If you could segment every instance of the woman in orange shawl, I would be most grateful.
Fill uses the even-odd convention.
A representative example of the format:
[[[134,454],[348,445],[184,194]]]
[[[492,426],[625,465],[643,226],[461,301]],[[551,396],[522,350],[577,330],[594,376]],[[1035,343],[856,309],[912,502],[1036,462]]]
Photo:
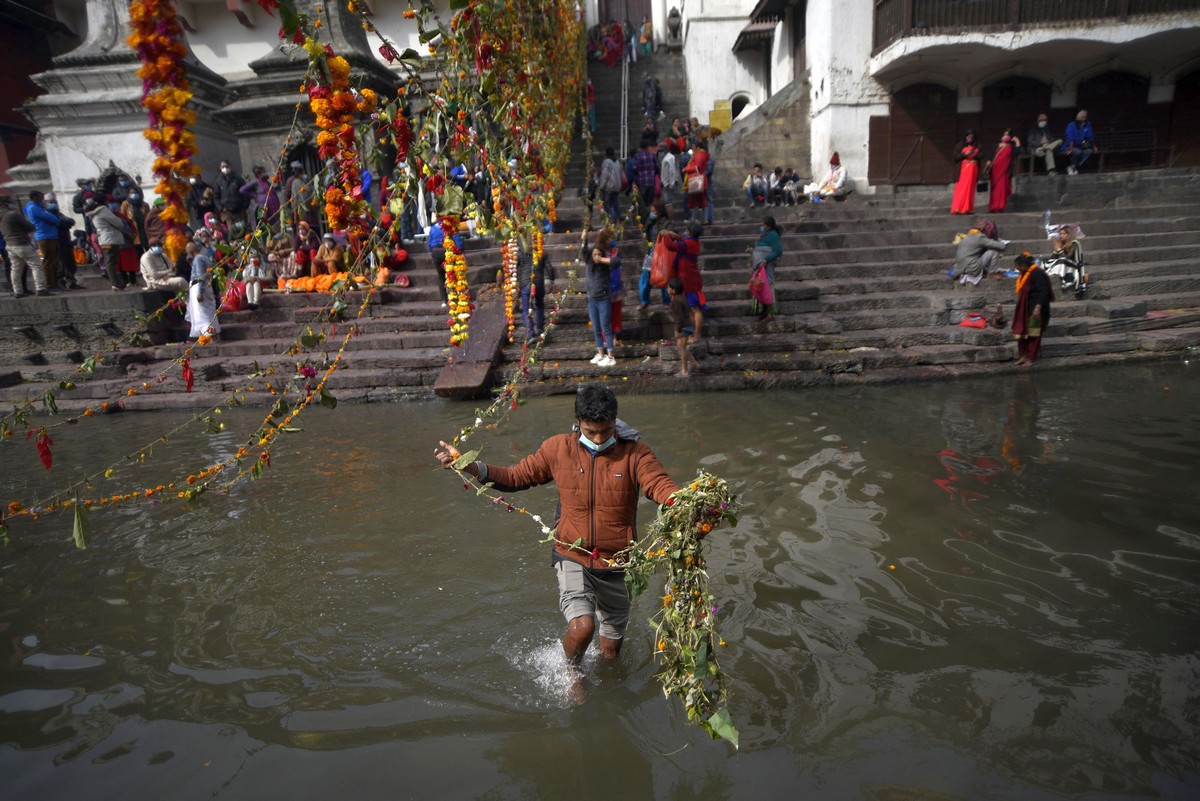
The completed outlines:
[[[1012,174],[1014,159],[1020,149],[1020,141],[1016,139],[1006,132],[1002,137],[990,164],[990,193],[988,211],[995,213],[1004,212],[1009,198],[1012,193]]]
[[[950,214],[973,214],[976,189],[979,173],[979,161],[982,153],[975,143],[975,133],[973,129],[968,129],[963,141],[957,148],[956,159],[960,164],[960,174],[954,190]]]
[[[1030,365],[1036,361],[1040,348],[1041,338],[1050,320],[1051,314],[1050,307],[1054,297],[1051,281],[1035,260],[1026,252],[1015,258],[1015,266],[1019,273],[1016,284],[1017,300],[1013,315],[1012,330],[1017,341],[1018,357],[1016,366]]]

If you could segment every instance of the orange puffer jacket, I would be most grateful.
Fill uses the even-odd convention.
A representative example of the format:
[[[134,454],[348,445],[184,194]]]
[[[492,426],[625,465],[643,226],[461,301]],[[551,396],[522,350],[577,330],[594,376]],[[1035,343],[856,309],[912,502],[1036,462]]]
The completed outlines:
[[[559,492],[561,512],[555,537],[555,548],[558,553],[591,569],[612,569],[609,561],[614,554],[628,547],[637,537],[635,522],[637,503],[641,492],[657,503],[664,503],[680,488],[669,476],[649,446],[639,440],[621,439],[595,456],[581,444],[577,433],[552,436],[544,441],[536,452],[510,467],[487,465],[487,481],[503,492],[514,492],[554,481]]]

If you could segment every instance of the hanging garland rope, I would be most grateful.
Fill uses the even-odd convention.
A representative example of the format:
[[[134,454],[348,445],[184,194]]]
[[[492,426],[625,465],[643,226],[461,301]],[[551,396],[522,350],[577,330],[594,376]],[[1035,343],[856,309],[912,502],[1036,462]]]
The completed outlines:
[[[319,40],[320,20],[310,22],[296,11],[293,0],[255,0],[268,13],[279,12],[283,36],[302,46],[311,61],[303,89],[315,118],[320,156],[334,160],[335,177],[322,196],[325,215],[333,226],[368,240],[363,255],[387,232],[367,231],[360,161],[381,137],[397,154],[392,212],[424,188],[433,193],[447,238],[447,290],[453,292],[449,313],[452,347],[467,340],[471,301],[465,258],[451,238],[467,208],[479,227],[510,243],[525,235],[538,262],[544,251],[540,225],[557,219],[556,197],[565,174],[574,124],[582,115],[583,38],[576,6],[563,0],[499,3],[450,0],[451,19],[441,20],[426,0],[404,13],[418,22],[419,40],[434,60],[436,75],[427,85],[420,72],[430,65],[415,50],[402,51],[373,25],[366,9],[351,0],[344,4],[381,43],[379,53],[408,77],[395,98],[384,101],[369,89],[352,87],[348,62]],[[651,573],[666,568],[669,587],[655,624],[664,693],[680,696],[690,720],[738,745],[726,705],[727,689],[713,650],[721,645],[697,532],[733,518],[735,501],[723,481],[703,473],[663,508],[648,537],[621,556],[632,596],[646,588]],[[79,548],[88,545],[90,509],[168,497],[189,501],[208,491],[226,491],[242,478],[258,479],[270,465],[270,447],[279,434],[298,432],[297,417],[313,405],[337,406],[327,387],[358,327],[350,325],[334,357],[321,370],[308,359],[296,365],[296,377],[278,386],[274,366],[253,372],[278,399],[265,418],[231,455],[170,482],[107,495],[80,498],[78,492],[113,474],[111,465],[35,505],[12,501],[0,514],[37,519],[48,512],[74,511],[73,535]],[[143,98],[151,121],[146,136],[154,151],[159,194],[167,199],[168,252],[181,251],[186,213],[182,201],[186,177],[195,174],[194,110],[183,64],[184,47],[172,0],[136,0],[130,5],[134,26],[129,42],[142,60]],[[495,428],[519,403],[520,390],[537,358],[543,340],[523,346],[517,371],[491,404],[453,439],[459,445],[481,427]],[[475,163],[489,181],[491,202],[464,205],[462,194],[444,178],[445,164]],[[332,321],[327,332],[309,327],[286,352],[293,357],[316,348],[337,331]],[[197,415],[161,440],[198,421],[219,432],[221,407],[240,404],[241,386],[223,404]],[[511,505],[487,486],[480,489],[496,507],[529,515],[549,540],[555,533],[542,517]],[[364,275],[360,265],[355,274],[342,280],[326,315],[334,319],[346,293]],[[53,439],[44,428],[27,432],[49,469]],[[503,296],[511,305],[515,276],[509,267],[507,254]],[[191,347],[171,363],[190,375]],[[573,289],[581,261],[573,258],[568,271],[568,293]],[[562,300],[560,293],[548,318],[547,332],[555,327]],[[376,288],[368,285],[357,316],[364,316]],[[151,446],[133,451],[125,458],[144,462]],[[580,244],[585,246],[593,212],[589,207]],[[291,404],[284,397],[303,390],[304,397]],[[7,523],[0,515],[0,537],[7,537]],[[591,135],[584,128],[590,166]],[[139,387],[149,390],[165,373]],[[625,219],[614,221],[620,239]]]

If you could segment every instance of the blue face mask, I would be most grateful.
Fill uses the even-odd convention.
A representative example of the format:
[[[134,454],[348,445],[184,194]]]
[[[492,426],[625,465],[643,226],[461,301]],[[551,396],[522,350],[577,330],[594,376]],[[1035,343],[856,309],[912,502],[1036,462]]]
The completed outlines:
[[[765,226],[760,225],[759,228],[760,233],[765,233],[766,229]]]
[[[652,221],[657,219],[658,215],[656,213],[652,213],[650,214],[649,215],[649,219]]]
[[[54,211],[58,209],[58,204],[56,203],[51,203],[47,205],[48,210]]]
[[[581,433],[580,436],[580,442],[593,453],[599,453],[612,446],[616,441],[615,434],[609,438],[603,444],[596,444]]]

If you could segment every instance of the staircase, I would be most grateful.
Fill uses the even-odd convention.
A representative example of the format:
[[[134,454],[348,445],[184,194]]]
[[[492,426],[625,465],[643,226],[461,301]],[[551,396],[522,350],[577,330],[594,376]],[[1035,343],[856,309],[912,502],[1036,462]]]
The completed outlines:
[[[1015,372],[1015,349],[1007,331],[958,327],[967,312],[1003,305],[1011,318],[1013,280],[986,280],[977,288],[954,288],[945,275],[953,260],[953,239],[971,220],[948,215],[949,189],[921,187],[874,195],[852,194],[845,202],[749,210],[739,190],[718,188],[715,224],[705,228],[701,261],[709,307],[697,354],[702,369],[691,378],[678,378],[668,313],[659,305],[639,313],[636,291],[642,254],[639,231],[627,227],[624,240],[625,320],[617,366],[602,370],[587,362],[594,353],[581,282],[567,295],[566,266],[577,255],[586,208],[576,189],[583,184],[586,154],[579,139],[561,199],[556,232],[547,237],[547,249],[558,268],[562,306],[557,325],[531,363],[520,344],[504,348],[495,380],[505,382],[524,369],[534,380],[523,388],[525,394],[572,392],[581,380],[602,380],[629,392],[664,392],[890,382]],[[1011,244],[1004,262],[1019,252],[1048,253],[1041,216],[1049,208],[1055,221],[1080,223],[1092,282],[1088,298],[1059,297],[1036,370],[1164,357],[1200,345],[1200,171],[1187,169],[1023,179],[1007,213],[992,217]],[[35,400],[67,378],[79,386],[58,394],[58,407],[68,413],[108,402],[129,409],[204,407],[237,394],[243,403],[272,403],[263,380],[246,381],[255,370],[274,365],[277,377],[294,370],[298,360],[335,353],[350,321],[340,324],[311,354],[288,355],[289,348],[310,325],[319,331],[325,295],[267,293],[259,310],[222,314],[221,338],[193,352],[194,392],[185,392],[177,369],[163,373],[185,348],[180,320],[147,331],[159,344],[111,351],[86,382],[74,372],[81,361],[133,325],[133,311],[151,312],[169,298],[162,292],[113,293],[94,271],[83,274],[89,291],[0,300],[0,401]],[[433,382],[452,354],[431,258],[416,244],[410,252],[408,288],[390,287],[374,295],[328,388],[340,400],[378,400],[433,397]],[[772,323],[761,323],[749,312],[747,254],[763,213],[774,213],[783,231],[784,253],[776,272],[780,312]],[[630,70],[635,91],[646,74],[661,75],[668,121],[682,113],[682,70],[677,55],[662,53]],[[620,70],[594,66],[599,125],[594,147],[602,154],[607,136],[615,143],[616,123],[603,111],[614,106]],[[472,285],[477,296],[493,283],[501,260],[496,242],[483,237],[466,243]],[[346,317],[352,322],[363,294],[350,293]],[[636,91],[630,116],[638,129],[642,118]]]

